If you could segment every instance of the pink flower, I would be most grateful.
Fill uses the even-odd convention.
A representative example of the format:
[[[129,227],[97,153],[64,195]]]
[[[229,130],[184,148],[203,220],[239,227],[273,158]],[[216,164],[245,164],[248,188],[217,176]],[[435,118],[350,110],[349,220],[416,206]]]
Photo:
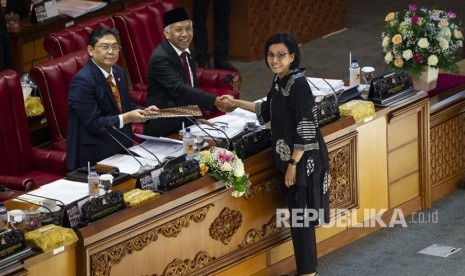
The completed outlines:
[[[413,58],[416,63],[420,63],[420,64],[424,62],[424,60],[420,57],[419,53],[414,53]]]
[[[411,21],[411,23],[416,24],[418,24],[419,20],[419,17],[417,15],[413,15],[415,16],[412,16]]]
[[[456,18],[456,13],[452,11],[449,11],[448,13],[448,17],[452,19],[455,18]]]
[[[417,9],[417,5],[415,4],[409,4],[408,7],[409,10],[412,11],[416,11]]]
[[[217,160],[222,164],[226,162],[231,163],[232,160],[234,156],[232,153],[225,149],[222,148],[218,150],[217,155]]]

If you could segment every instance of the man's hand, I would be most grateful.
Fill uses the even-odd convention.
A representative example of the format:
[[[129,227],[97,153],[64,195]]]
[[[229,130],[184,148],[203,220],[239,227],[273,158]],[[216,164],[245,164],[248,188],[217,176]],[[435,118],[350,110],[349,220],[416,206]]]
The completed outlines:
[[[123,124],[129,123],[132,122],[144,122],[148,119],[146,111],[141,109],[136,109],[122,114],[123,120]]]
[[[234,111],[237,107],[233,100],[234,98],[230,95],[224,95],[217,97],[215,101],[215,106],[220,110],[224,112],[229,112]]]
[[[154,105],[152,105],[148,107],[143,110],[145,111],[147,115],[152,114],[157,114],[159,112],[159,108]]]

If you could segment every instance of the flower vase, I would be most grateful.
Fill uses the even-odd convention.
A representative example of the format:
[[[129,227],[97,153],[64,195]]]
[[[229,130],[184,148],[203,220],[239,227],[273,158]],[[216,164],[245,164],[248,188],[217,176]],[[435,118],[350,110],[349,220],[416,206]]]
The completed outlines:
[[[439,69],[435,68],[432,68],[428,66],[427,70],[423,72],[418,76],[416,77],[412,77],[413,84],[415,89],[418,90],[422,90],[426,92],[427,92],[435,88],[436,88]]]

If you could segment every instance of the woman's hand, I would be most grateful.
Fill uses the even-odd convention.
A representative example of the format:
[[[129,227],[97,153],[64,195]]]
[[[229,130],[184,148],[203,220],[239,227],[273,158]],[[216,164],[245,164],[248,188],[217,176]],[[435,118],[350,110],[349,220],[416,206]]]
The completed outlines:
[[[296,170],[297,166],[289,165],[288,166],[285,176],[285,184],[288,188],[294,185],[295,185],[296,175]]]

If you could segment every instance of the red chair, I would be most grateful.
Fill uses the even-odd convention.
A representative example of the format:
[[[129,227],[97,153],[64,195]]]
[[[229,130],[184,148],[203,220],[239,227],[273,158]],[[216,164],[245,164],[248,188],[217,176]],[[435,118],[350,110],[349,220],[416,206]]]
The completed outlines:
[[[114,22],[112,18],[108,16],[101,16],[93,18],[93,19],[53,33],[51,33],[45,37],[44,42],[44,47],[47,52],[55,58],[64,56],[70,53],[76,52],[87,48],[89,36],[91,31],[99,27],[105,26],[111,28],[115,28]]]
[[[48,150],[32,147],[29,134],[29,127],[27,122],[21,85],[18,74],[12,70],[5,70],[0,73],[0,116],[0,153],[2,157],[0,160],[0,185],[4,185],[9,189],[21,191],[27,191],[39,186],[55,181],[64,177],[67,171],[65,157],[65,153],[61,151]]]
[[[113,16],[117,29],[119,30],[123,53],[125,57],[129,75],[130,75],[134,90],[131,95],[134,102],[145,106],[148,65],[150,57],[153,51],[165,38],[163,34],[163,14],[167,11],[172,9],[176,6],[174,0],[155,0],[150,2],[142,3],[134,7],[118,13]],[[239,98],[239,93],[232,89],[230,85],[224,83],[223,79],[227,74],[231,74],[240,78],[239,72],[235,71],[212,69],[198,69],[196,73],[199,82],[198,86],[200,90],[217,95],[223,95],[227,94],[232,95],[236,98]],[[213,117],[222,114],[222,112],[208,112],[204,111],[204,115],[208,117]],[[139,27],[144,25],[144,28]]]
[[[49,131],[51,136],[54,148],[60,150],[65,151],[68,123],[68,90],[72,79],[77,72],[87,63],[89,57],[86,50],[81,50],[74,53],[69,54],[62,57],[46,61],[33,67],[30,72],[30,77],[34,83],[38,86],[44,107],[48,124]],[[136,133],[143,133],[143,128],[142,124],[137,124],[133,123],[133,131]]]

